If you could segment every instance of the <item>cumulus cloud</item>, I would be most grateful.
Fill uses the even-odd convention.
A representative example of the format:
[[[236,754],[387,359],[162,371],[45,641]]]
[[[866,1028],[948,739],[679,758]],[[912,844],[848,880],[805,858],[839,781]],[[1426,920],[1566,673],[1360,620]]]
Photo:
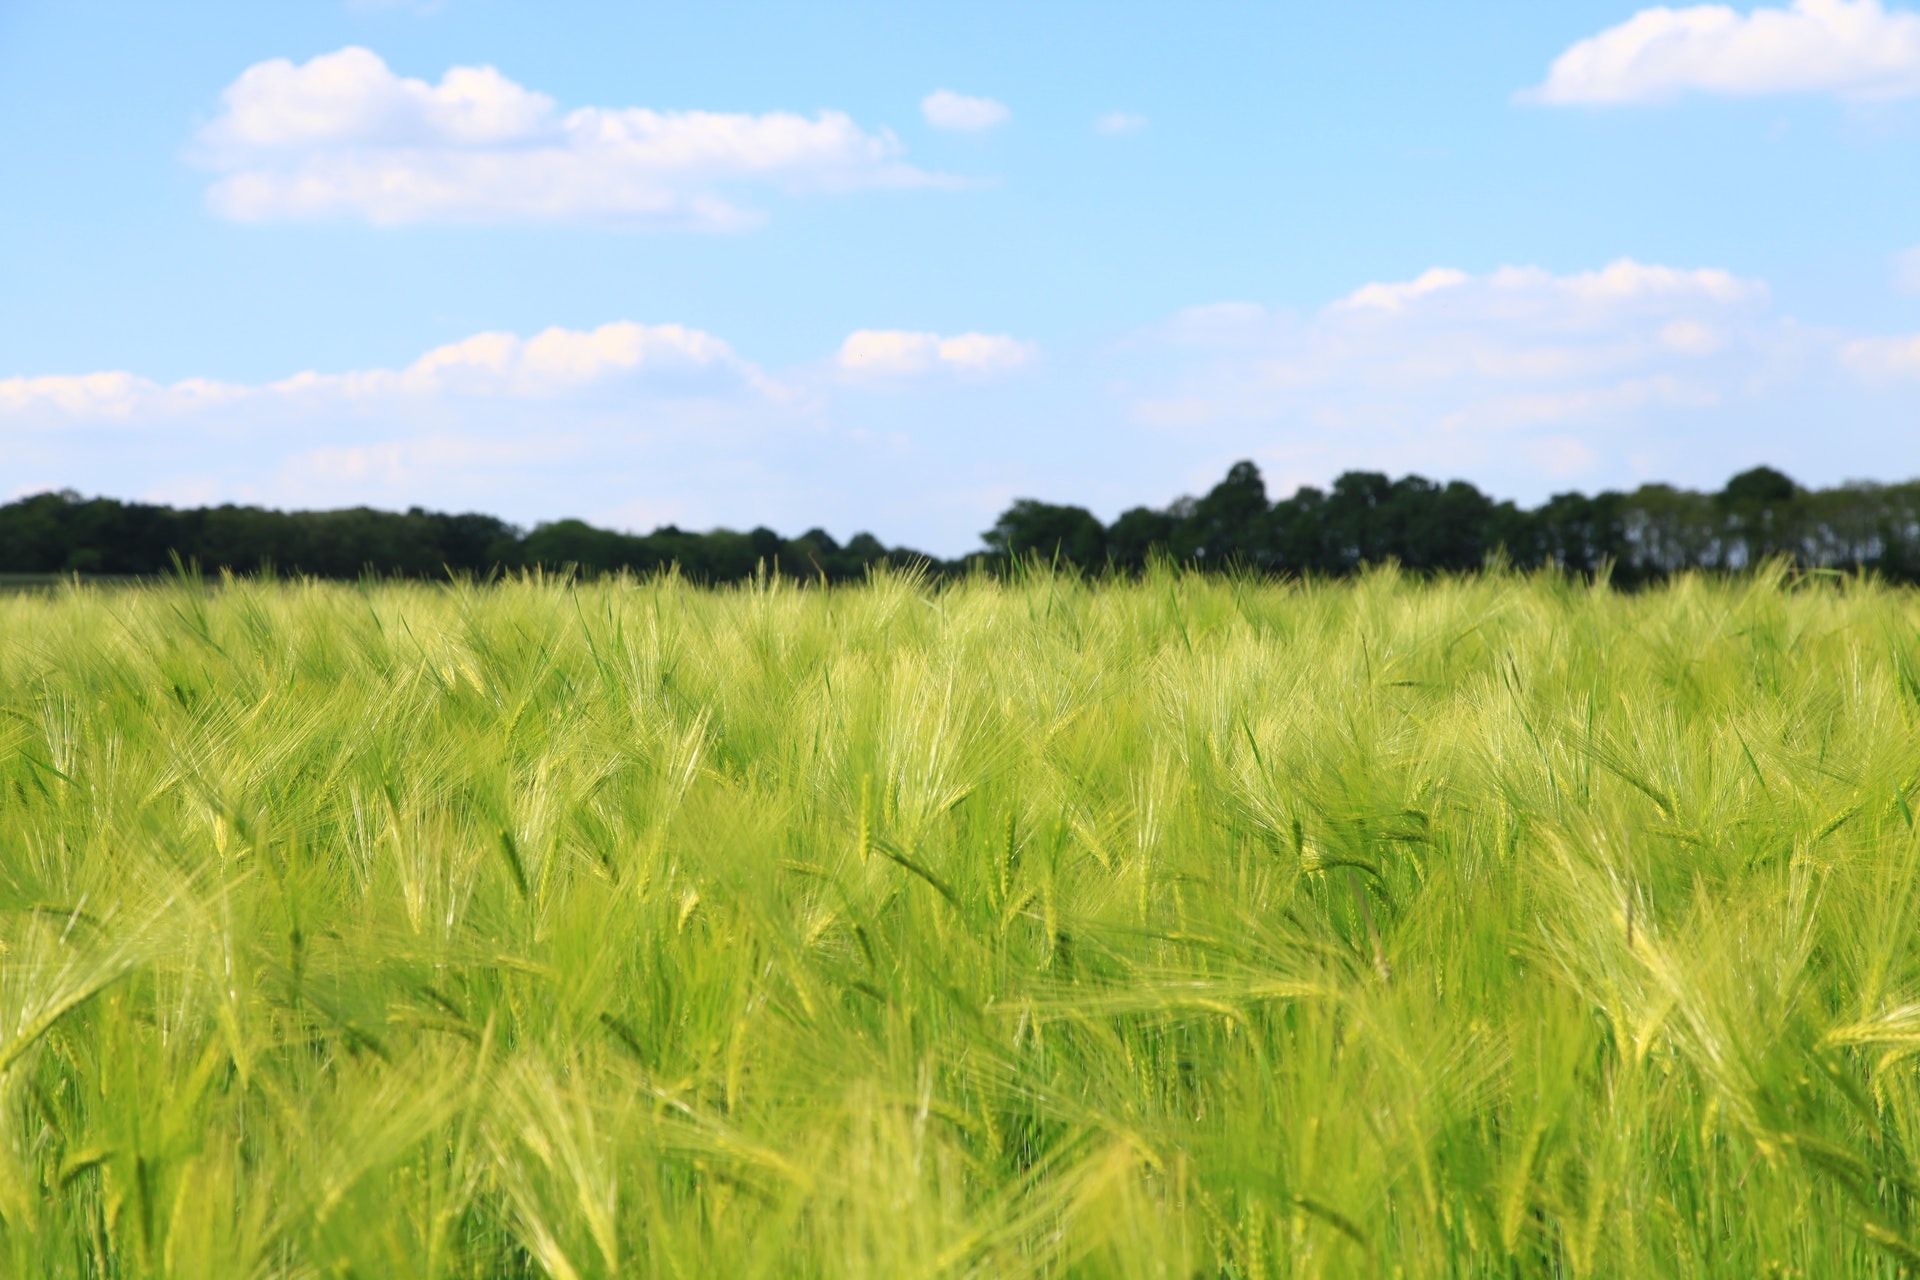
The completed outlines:
[[[788,392],[715,336],[677,324],[652,325],[618,322],[587,331],[552,328],[526,339],[504,332],[486,332],[433,349],[402,369],[371,369],[329,374],[307,371],[267,384],[241,384],[194,378],[165,385],[122,371],[0,379],[0,419],[154,421],[245,403],[306,401],[349,404],[456,397],[550,400],[604,391],[687,397],[748,393],[779,398]]]
[[[643,230],[738,230],[758,224],[765,215],[735,202],[734,188],[755,185],[793,193],[929,185],[945,181],[903,162],[901,144],[887,131],[869,132],[841,112],[759,114],[592,107],[563,111],[551,97],[519,85],[492,67],[453,67],[436,84],[397,75],[370,49],[348,47],[298,65],[281,58],[251,66],[223,93],[224,110],[199,133],[193,158],[220,174],[206,195],[213,212],[241,222],[352,218],[374,223],[463,222],[591,223]]]
[[[1028,392],[990,376],[1031,361],[1031,346],[991,334],[870,334],[846,344],[847,368],[836,358],[765,371],[717,336],[685,325],[620,322],[592,328],[480,333],[436,347],[405,363],[243,382],[197,379],[168,384],[127,372],[0,378],[0,450],[14,479],[148,500],[195,503],[235,501],[302,507],[360,505],[489,511],[523,523],[574,515],[619,528],[669,518],[691,527],[772,525],[790,532],[822,524],[843,538],[865,527],[887,539],[949,553],[969,548],[991,516],[979,494],[1002,492],[1018,449],[1037,437],[1025,426],[981,410]]]
[[[846,337],[835,360],[842,375],[855,380],[903,379],[939,373],[985,376],[1010,372],[1028,364],[1038,355],[1036,346],[1007,336],[969,333],[946,337],[935,333],[892,330],[860,330]]]
[[[698,391],[744,386],[763,392],[775,386],[760,371],[737,356],[727,343],[709,334],[677,324],[651,325],[617,321],[587,332],[554,327],[525,340],[507,332],[486,332],[433,349],[402,370],[375,370],[332,375],[304,373],[271,385],[267,390],[282,393],[326,391],[353,398],[395,395],[457,394],[545,399],[615,383],[630,386],[642,381],[650,390]]]
[[[1920,334],[1893,337],[1860,338],[1847,342],[1842,349],[1842,358],[1853,371],[1871,380],[1906,378],[1920,378]]]
[[[626,528],[649,519],[874,532],[949,555],[966,549],[1014,494],[1087,504],[1105,516],[1211,485],[1233,460],[1254,457],[1277,493],[1354,468],[1468,477],[1499,495],[1535,500],[1556,489],[1667,480],[1716,485],[1737,468],[1767,461],[1810,483],[1920,473],[1920,338],[1808,329],[1777,313],[1764,283],[1729,271],[1620,261],[1588,271],[1434,269],[1364,284],[1305,313],[1236,300],[1187,309],[1145,332],[1055,353],[1003,334],[872,329],[852,333],[822,360],[765,371],[713,334],[673,323],[472,335],[393,365],[248,382],[191,379],[167,385],[126,372],[0,378],[0,436],[13,477],[132,497],[321,506],[368,504],[493,511],[521,522],[572,514]]]
[[[1894,274],[1894,286],[1903,293],[1920,294],[1920,245],[1896,255],[1893,260]]]
[[[1115,136],[1135,133],[1145,129],[1148,123],[1146,117],[1121,111],[1113,111],[1097,117],[1094,125],[1096,132],[1109,136]]]
[[[80,375],[44,375],[0,380],[0,416],[18,416],[40,411],[71,418],[127,419],[140,412],[182,412],[226,403],[245,395],[246,388],[204,379],[187,379],[167,387],[121,370]]]
[[[389,489],[406,487],[452,471],[483,469],[518,470],[560,458],[578,458],[586,443],[574,437],[542,432],[503,441],[458,434],[437,433],[415,438],[381,441],[364,445],[322,446],[296,452],[281,467],[282,474],[301,477],[307,484],[348,488],[369,484]]]
[[[1364,312],[1491,315],[1505,320],[1519,311],[1594,309],[1643,304],[1660,305],[1700,302],[1733,304],[1765,297],[1764,283],[1736,278],[1726,271],[1714,269],[1684,270],[1621,259],[1598,270],[1557,277],[1536,267],[1504,267],[1478,279],[1456,269],[1432,268],[1410,281],[1366,284],[1335,304],[1336,311]]]
[[[1428,295],[1466,283],[1468,278],[1464,272],[1448,268],[1432,268],[1409,282],[1371,283],[1363,286],[1335,305],[1346,310],[1374,310],[1392,313],[1402,313],[1412,303]]]
[[[927,95],[921,102],[922,115],[928,124],[937,129],[960,132],[979,132],[1005,124],[1011,117],[1011,111],[1003,104],[990,98],[972,97],[941,89]]]
[[[1558,275],[1535,267],[1505,267],[1481,275],[1439,267],[1400,281],[1367,283],[1304,318],[1241,302],[1197,308],[1173,316],[1151,344],[1178,357],[1136,384],[1131,403],[1136,422],[1200,435],[1268,430],[1306,456],[1354,459],[1397,456],[1397,465],[1440,469],[1524,465],[1554,472],[1607,453],[1591,433],[1652,421],[1664,413],[1705,410],[1751,394],[1767,377],[1785,377],[1804,360],[1806,340],[1770,315],[1765,284],[1716,269],[1681,269],[1623,259],[1596,270]]]
[[[1920,94],[1920,14],[1888,10],[1877,0],[1797,0],[1788,8],[1758,8],[1745,15],[1723,5],[1645,8],[1620,24],[1573,44],[1554,61],[1543,84],[1520,95],[1525,100],[1557,105],[1607,105],[1668,100],[1688,92],[1735,96],[1820,92],[1860,98],[1889,98]]]

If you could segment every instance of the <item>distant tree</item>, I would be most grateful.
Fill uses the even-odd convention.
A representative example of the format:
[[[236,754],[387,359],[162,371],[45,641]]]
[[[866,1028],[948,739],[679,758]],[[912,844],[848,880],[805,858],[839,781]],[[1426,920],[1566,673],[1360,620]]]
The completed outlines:
[[[840,560],[841,569],[835,580],[852,580],[861,577],[874,565],[892,562],[893,556],[874,534],[865,531],[855,533],[843,549]],[[927,558],[910,552],[900,554],[900,563],[921,562]]]
[[[1155,551],[1166,552],[1178,523],[1178,518],[1169,511],[1158,511],[1143,507],[1135,507],[1122,513],[1106,533],[1108,552],[1112,563],[1118,568],[1134,571],[1143,569]]]
[[[1088,568],[1142,569],[1157,551],[1201,568],[1249,567],[1291,573],[1342,574],[1392,557],[1416,572],[1471,571],[1496,547],[1521,567],[1547,565],[1590,575],[1611,564],[1611,581],[1629,588],[1690,569],[1731,570],[1780,554],[1802,565],[1871,570],[1897,582],[1920,582],[1920,482],[1807,490],[1773,467],[1747,469],[1711,495],[1650,483],[1630,493],[1558,494],[1531,512],[1489,497],[1467,482],[1348,471],[1326,491],[1309,486],[1271,504],[1257,466],[1243,460],[1201,498],[1179,497],[1162,509],[1132,508],[1107,528],[1085,508],[1019,499],[984,536],[990,556],[1036,555]],[[181,510],[64,492],[35,494],[0,506],[0,573],[164,574],[177,558],[208,570],[350,578],[366,573],[423,577],[536,567],[645,574],[674,565],[696,582],[736,582],[763,570],[801,579],[855,580],[880,563],[943,573],[957,568],[859,532],[845,546],[817,527],[789,541],[770,528],[695,532],[664,524],[647,534],[622,533],[568,518],[523,531],[490,515],[369,509],[285,512],[232,505]]]
[[[871,532],[857,532],[849,541],[843,552],[862,566],[885,558],[888,553],[883,544]]]
[[[1263,565],[1268,562],[1267,518],[1270,510],[1263,478],[1253,461],[1235,462],[1223,480],[1186,511],[1171,539],[1171,549],[1177,557],[1196,559],[1209,566],[1225,566],[1230,564]]]
[[[1780,554],[1795,554],[1800,546],[1801,489],[1790,477],[1770,467],[1759,466],[1733,476],[1714,500],[1724,514],[1727,547],[1722,559],[1731,567],[1744,567]]]
[[[1387,523],[1381,518],[1381,510],[1393,497],[1393,484],[1384,473],[1373,472],[1346,472],[1336,479],[1324,508],[1326,539],[1327,568],[1335,572],[1349,572],[1365,564],[1381,562],[1390,554]]]
[[[525,538],[520,549],[520,561],[527,568],[537,567],[554,570],[570,567],[590,573],[608,573],[623,570],[646,572],[663,566],[665,562],[648,539],[598,528],[575,518],[540,524]]]
[[[769,572],[774,569],[786,544],[777,532],[764,526],[757,526],[746,535],[756,560],[756,566],[763,565]]]
[[[1766,466],[1759,466],[1732,476],[1718,496],[1723,503],[1730,506],[1741,505],[1763,507],[1789,501],[1802,491],[1792,479],[1776,469]]]
[[[1488,549],[1487,528],[1495,504],[1468,482],[1454,481],[1444,487],[1415,474],[1390,483],[1382,494],[1370,477],[1364,489],[1373,500],[1368,514],[1372,545],[1364,558],[1370,561],[1391,557],[1407,567],[1421,570],[1464,571],[1479,568]]]
[[[815,527],[789,542],[781,558],[783,571],[802,577],[839,579],[842,566],[842,547],[825,529]]]
[[[1621,502],[1622,578],[1628,585],[1654,580],[1691,568],[1724,568],[1726,539],[1712,497],[1664,484],[1646,484],[1624,497]]]
[[[1034,554],[1048,560],[1058,558],[1085,568],[1102,566],[1106,558],[1106,530],[1099,520],[1082,507],[1049,504],[1031,499],[1018,499],[982,537],[989,549],[999,554],[1018,557]]]
[[[1625,548],[1620,522],[1622,495],[1609,491],[1591,498],[1575,491],[1553,495],[1546,504],[1529,515],[1521,527],[1530,533],[1524,553],[1517,538],[1508,545],[1517,563],[1524,565],[1554,565],[1573,573],[1595,573],[1606,560],[1619,558]]]
[[[1267,545],[1270,561],[1274,567],[1296,573],[1334,573],[1343,567],[1330,540],[1327,516],[1328,498],[1325,492],[1314,486],[1302,486],[1289,498],[1276,502],[1270,510],[1267,522]]]
[[[1542,542],[1540,524],[1526,511],[1510,500],[1493,504],[1485,523],[1484,542],[1486,554],[1500,553],[1509,564],[1519,568],[1536,568],[1546,563]]]

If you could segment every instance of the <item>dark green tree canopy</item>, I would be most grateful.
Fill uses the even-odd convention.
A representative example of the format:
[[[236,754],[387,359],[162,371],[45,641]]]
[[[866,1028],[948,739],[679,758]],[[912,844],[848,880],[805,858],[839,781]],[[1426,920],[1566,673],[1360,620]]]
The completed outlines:
[[[1072,564],[1086,565],[1097,563],[1105,557],[1106,528],[1087,510],[1076,506],[1059,506],[1030,499],[1018,499],[982,537],[989,550],[1008,556],[1038,555],[1043,559],[1063,559]]]
[[[1786,475],[1770,467],[1759,466],[1732,476],[1719,496],[1728,505],[1764,506],[1790,501],[1800,492],[1799,487]]]
[[[1325,491],[1310,486],[1273,501],[1256,464],[1241,460],[1205,495],[1127,510],[1108,526],[1086,508],[1023,498],[1013,503],[983,535],[986,550],[946,564],[859,532],[843,544],[819,527],[789,540],[770,528],[692,532],[667,524],[645,534],[618,532],[568,518],[523,531],[489,515],[359,509],[290,513],[235,506],[180,510],[63,492],[38,494],[0,507],[0,574],[165,574],[177,560],[207,569],[351,578],[366,573],[422,577],[529,569],[648,573],[672,567],[700,582],[740,581],[761,572],[832,582],[856,579],[876,565],[912,565],[933,573],[957,573],[1029,557],[1095,572],[1139,572],[1157,557],[1205,569],[1337,576],[1391,560],[1414,572],[1472,572],[1496,554],[1521,567],[1549,565],[1630,585],[1688,569],[1739,570],[1778,556],[1802,565],[1871,570],[1899,581],[1920,581],[1920,482],[1808,490],[1769,466],[1744,470],[1713,495],[1652,483],[1630,492],[1562,493],[1531,510],[1494,500],[1469,483],[1362,471],[1343,474]]]

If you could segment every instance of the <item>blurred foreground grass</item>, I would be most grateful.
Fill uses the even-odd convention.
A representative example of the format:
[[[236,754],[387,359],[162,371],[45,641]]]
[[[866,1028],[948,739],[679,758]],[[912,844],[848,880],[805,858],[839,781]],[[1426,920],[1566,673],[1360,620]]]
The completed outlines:
[[[1920,1261],[1920,597],[1860,583],[1688,580],[1632,597],[1543,577],[1280,586],[1160,573],[1131,585],[1046,577],[931,588],[899,576],[844,590],[529,581],[478,588],[223,583],[0,596],[0,1269],[22,1276],[1302,1277],[1891,1275]]]

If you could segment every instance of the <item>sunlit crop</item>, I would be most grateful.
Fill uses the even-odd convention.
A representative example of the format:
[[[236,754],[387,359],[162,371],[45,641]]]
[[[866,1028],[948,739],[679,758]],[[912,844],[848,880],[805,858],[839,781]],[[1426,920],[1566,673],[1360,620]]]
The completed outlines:
[[[378,1277],[1810,1277],[1896,1274],[1920,1254],[1920,596],[1855,580],[1681,579],[1645,594],[1501,573],[1424,584],[1383,571],[1333,586],[1159,572],[1132,583],[1058,577],[702,590],[670,578],[455,586],[223,582],[0,596],[0,1267],[17,1276]]]

